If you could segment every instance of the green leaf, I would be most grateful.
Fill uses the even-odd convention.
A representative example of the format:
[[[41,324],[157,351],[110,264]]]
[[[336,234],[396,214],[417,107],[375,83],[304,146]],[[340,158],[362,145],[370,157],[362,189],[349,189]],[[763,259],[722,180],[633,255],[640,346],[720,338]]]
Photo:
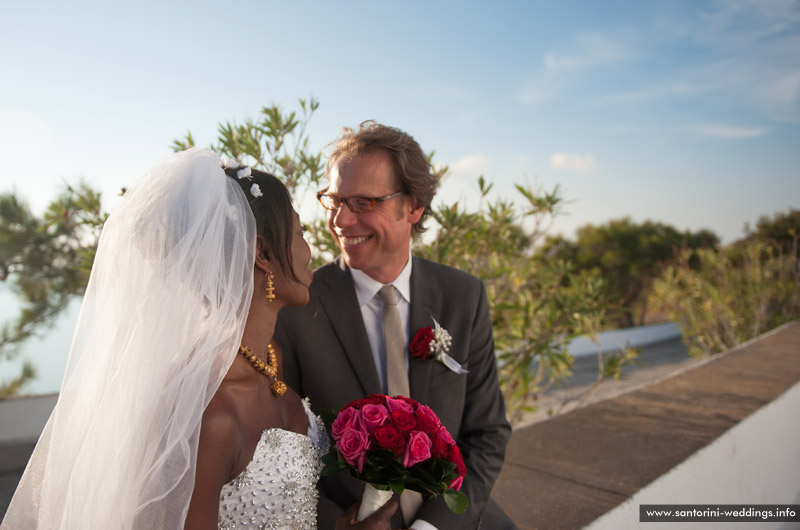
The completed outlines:
[[[469,505],[468,497],[462,492],[450,489],[449,489],[442,495],[449,509],[456,514],[461,514],[466,511]]]
[[[398,479],[397,478],[388,480],[390,488],[397,494],[402,494],[405,489],[405,484],[402,478]]]

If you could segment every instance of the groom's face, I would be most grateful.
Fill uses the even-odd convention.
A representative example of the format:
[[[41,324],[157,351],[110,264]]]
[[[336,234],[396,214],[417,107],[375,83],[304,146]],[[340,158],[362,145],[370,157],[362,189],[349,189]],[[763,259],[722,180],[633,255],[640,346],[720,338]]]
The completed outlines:
[[[376,204],[370,212],[358,214],[353,212],[344,204],[337,210],[328,210],[328,225],[331,233],[341,250],[348,266],[360,270],[377,281],[388,284],[398,276],[408,260],[412,225],[421,217],[422,209],[413,207],[410,197],[402,195]],[[395,178],[390,157],[385,151],[375,151],[352,158],[340,159],[331,167],[328,193],[344,198],[359,197],[383,197],[401,190]]]

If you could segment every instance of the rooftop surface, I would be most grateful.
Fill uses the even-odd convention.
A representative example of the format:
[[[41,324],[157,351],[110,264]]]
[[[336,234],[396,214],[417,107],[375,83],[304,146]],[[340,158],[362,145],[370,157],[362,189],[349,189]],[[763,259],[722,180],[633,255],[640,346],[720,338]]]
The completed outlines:
[[[800,380],[800,323],[795,322],[740,347],[697,364],[675,375],[624,394],[594,403],[514,431],[507,452],[504,465],[492,495],[522,529],[571,529],[582,528],[613,508],[711,442],[752,413],[770,402]]]

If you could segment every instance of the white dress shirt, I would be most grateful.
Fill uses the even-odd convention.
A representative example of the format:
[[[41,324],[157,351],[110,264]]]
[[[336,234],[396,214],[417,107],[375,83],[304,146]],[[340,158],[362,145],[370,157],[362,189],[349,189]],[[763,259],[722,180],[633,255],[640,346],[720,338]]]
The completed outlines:
[[[383,308],[383,303],[378,292],[384,285],[356,269],[350,269],[354,282],[358,300],[373,356],[380,380],[383,393],[387,394],[386,359],[386,351],[382,320]],[[406,367],[408,367],[408,355],[410,299],[410,279],[412,262],[410,255],[407,264],[395,280],[391,283],[396,289],[396,295],[398,299],[398,308],[404,333],[404,350],[406,354]]]
[[[356,293],[383,392],[387,394],[386,357],[386,351],[382,319],[383,303],[378,292],[385,285],[367,276],[364,272],[350,268],[355,287]],[[410,280],[412,265],[410,253],[408,262],[399,275],[391,283],[396,289],[396,295],[398,299],[398,308],[404,333],[404,350],[406,354],[406,370],[408,366],[409,318],[410,310]],[[434,525],[417,518],[408,530],[438,530]]]

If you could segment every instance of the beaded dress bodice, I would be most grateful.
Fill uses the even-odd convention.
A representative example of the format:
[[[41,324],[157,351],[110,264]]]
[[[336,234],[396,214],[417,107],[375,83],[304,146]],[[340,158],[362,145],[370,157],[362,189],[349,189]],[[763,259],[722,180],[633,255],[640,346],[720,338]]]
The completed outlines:
[[[256,529],[261,530],[284,529],[288,530],[316,528],[318,495],[316,485],[322,466],[321,458],[327,451],[327,437],[321,419],[311,413],[307,400],[302,400],[308,419],[308,435],[274,428],[263,431],[250,463],[238,477],[223,487],[221,494],[218,528],[224,530]]]

